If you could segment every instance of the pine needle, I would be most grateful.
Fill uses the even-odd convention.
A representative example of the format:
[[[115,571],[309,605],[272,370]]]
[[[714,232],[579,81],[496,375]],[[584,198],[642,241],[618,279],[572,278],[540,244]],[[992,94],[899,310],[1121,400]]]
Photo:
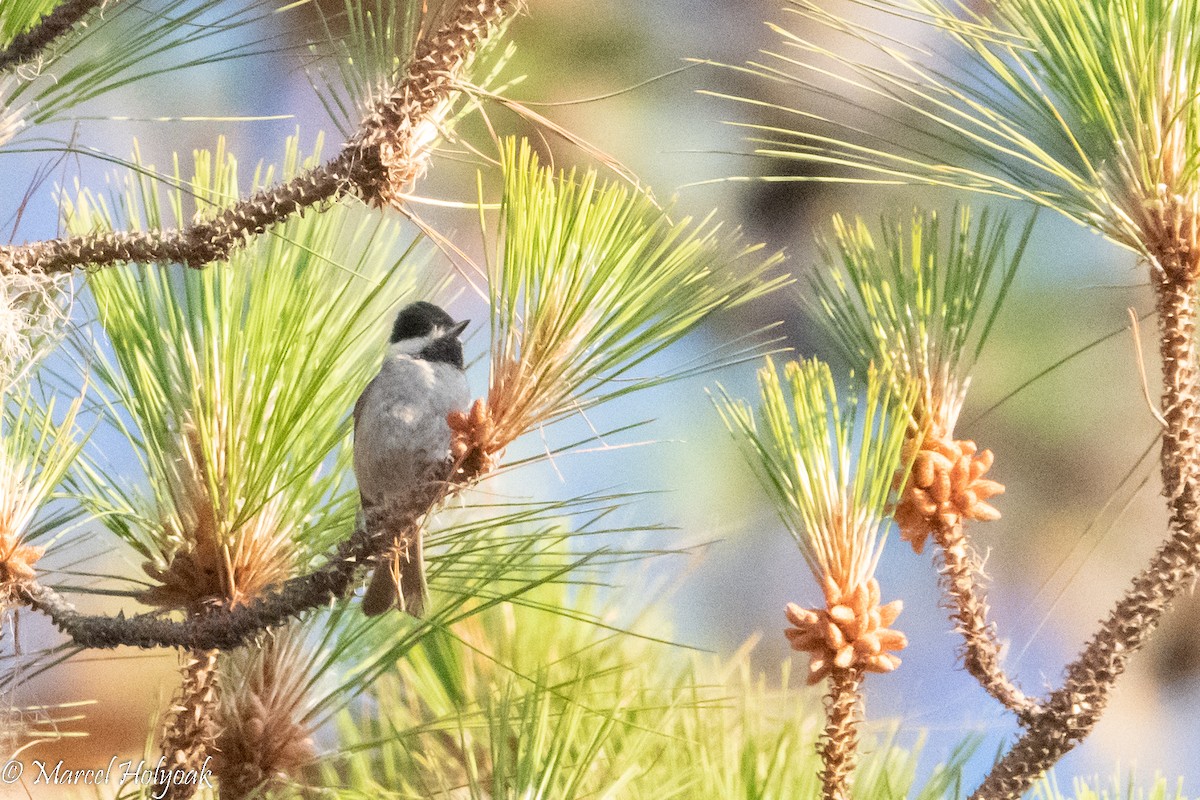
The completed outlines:
[[[793,536],[819,586],[831,579],[844,590],[867,584],[873,575],[886,536],[887,506],[894,474],[901,465],[903,445],[914,398],[913,394],[897,399],[886,385],[885,377],[873,368],[868,371],[864,412],[859,417],[857,401],[846,408],[841,407],[829,367],[816,359],[785,364],[783,381],[771,359],[759,373],[761,402],[757,415],[746,402],[733,400],[720,388],[716,407],[738,442],[747,461],[765,489],[785,525]]]

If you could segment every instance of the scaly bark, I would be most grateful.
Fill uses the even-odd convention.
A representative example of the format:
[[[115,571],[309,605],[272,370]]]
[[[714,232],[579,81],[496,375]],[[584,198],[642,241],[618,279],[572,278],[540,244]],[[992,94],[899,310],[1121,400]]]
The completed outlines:
[[[179,694],[170,708],[161,743],[166,774],[173,777],[154,786],[153,796],[169,800],[186,800],[194,795],[200,784],[199,778],[211,754],[218,735],[219,697],[217,683],[219,650],[191,651],[184,656],[183,681]]]
[[[948,531],[936,534],[940,563],[940,581],[951,620],[964,640],[959,654],[964,667],[993,698],[1015,713],[1023,725],[1028,725],[1041,712],[1037,702],[1023,693],[1006,674],[1000,664],[1000,648],[994,625],[988,621],[988,605],[981,583],[982,569],[979,557],[969,545],[960,523]]]
[[[73,29],[80,21],[92,11],[102,5],[105,0],[67,0],[55,8],[27,30],[15,36],[8,46],[0,50],[0,72],[35,59],[56,40]],[[118,0],[108,0],[110,6]]]
[[[858,728],[862,712],[862,698],[859,690],[863,674],[860,669],[852,668],[847,669],[835,668],[828,675],[828,691],[825,699],[826,713],[826,723],[818,749],[823,763],[822,778],[822,800],[849,800],[851,796],[851,781],[857,761]]]
[[[1158,312],[1163,381],[1162,412],[1166,421],[1161,454],[1162,479],[1170,514],[1170,535],[1069,668],[1063,686],[1051,695],[1042,714],[995,767],[972,796],[978,800],[1019,797],[1048,769],[1092,731],[1106,706],[1111,688],[1124,669],[1131,654],[1139,649],[1177,596],[1195,583],[1200,563],[1200,532],[1196,523],[1200,502],[1200,463],[1197,446],[1200,388],[1197,378],[1195,258],[1187,247],[1174,247],[1164,252],[1152,274]]]
[[[59,593],[34,581],[20,587],[19,599],[49,617],[58,629],[70,637],[76,646],[92,649],[109,649],[124,645],[144,648],[171,647],[199,650],[214,648],[228,650],[242,645],[262,632],[281,625],[309,610],[321,607],[354,591],[356,577],[371,565],[393,543],[381,530],[381,522],[369,517],[349,538],[339,543],[326,562],[312,572],[288,580],[242,605],[213,607],[179,620],[167,618],[157,611],[126,617],[82,614]],[[403,515],[414,525],[457,487],[457,483],[436,482],[414,495],[408,508],[382,510],[383,515]]]

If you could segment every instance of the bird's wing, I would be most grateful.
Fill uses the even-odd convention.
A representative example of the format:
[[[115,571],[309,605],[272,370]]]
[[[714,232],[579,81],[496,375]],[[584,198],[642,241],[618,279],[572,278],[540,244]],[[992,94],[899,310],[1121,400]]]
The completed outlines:
[[[354,406],[353,415],[354,427],[357,432],[360,415],[365,405],[366,400],[378,377],[378,375],[368,383],[359,396]]]
[[[359,444],[358,439],[360,417],[366,406],[367,399],[378,378],[376,375],[367,385],[360,394],[353,409],[354,435],[353,439],[354,445],[354,468],[359,484],[361,503],[364,508],[372,504],[362,492],[362,480],[358,473],[360,456],[358,448]],[[365,518],[362,523],[365,525]]]

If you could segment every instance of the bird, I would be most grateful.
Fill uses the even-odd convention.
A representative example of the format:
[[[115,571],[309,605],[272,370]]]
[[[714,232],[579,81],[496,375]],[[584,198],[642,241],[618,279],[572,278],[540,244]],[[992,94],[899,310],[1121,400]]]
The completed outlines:
[[[469,402],[469,390],[464,367],[461,335],[470,321],[457,321],[433,302],[419,301],[405,306],[396,316],[385,357],[379,371],[359,396],[354,408],[353,467],[361,497],[364,521],[372,520],[371,509],[386,510],[391,504],[401,504],[450,458],[451,430],[446,419],[451,412],[465,410]],[[421,530],[406,531],[407,524],[396,531],[386,531],[396,546],[377,566],[361,604],[365,615],[376,616],[396,606],[415,617],[423,616],[426,592]],[[388,525],[384,513],[376,524]]]

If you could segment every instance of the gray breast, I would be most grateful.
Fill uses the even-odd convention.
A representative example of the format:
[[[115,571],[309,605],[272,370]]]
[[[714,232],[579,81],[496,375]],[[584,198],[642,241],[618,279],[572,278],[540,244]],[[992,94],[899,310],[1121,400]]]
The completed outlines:
[[[429,466],[448,457],[451,433],[445,418],[451,411],[467,409],[469,393],[464,372],[451,365],[422,360],[403,355],[393,355],[385,359],[380,372],[365,389],[355,407],[354,468],[364,501],[371,504],[385,502],[389,496],[403,493],[424,475]]]

